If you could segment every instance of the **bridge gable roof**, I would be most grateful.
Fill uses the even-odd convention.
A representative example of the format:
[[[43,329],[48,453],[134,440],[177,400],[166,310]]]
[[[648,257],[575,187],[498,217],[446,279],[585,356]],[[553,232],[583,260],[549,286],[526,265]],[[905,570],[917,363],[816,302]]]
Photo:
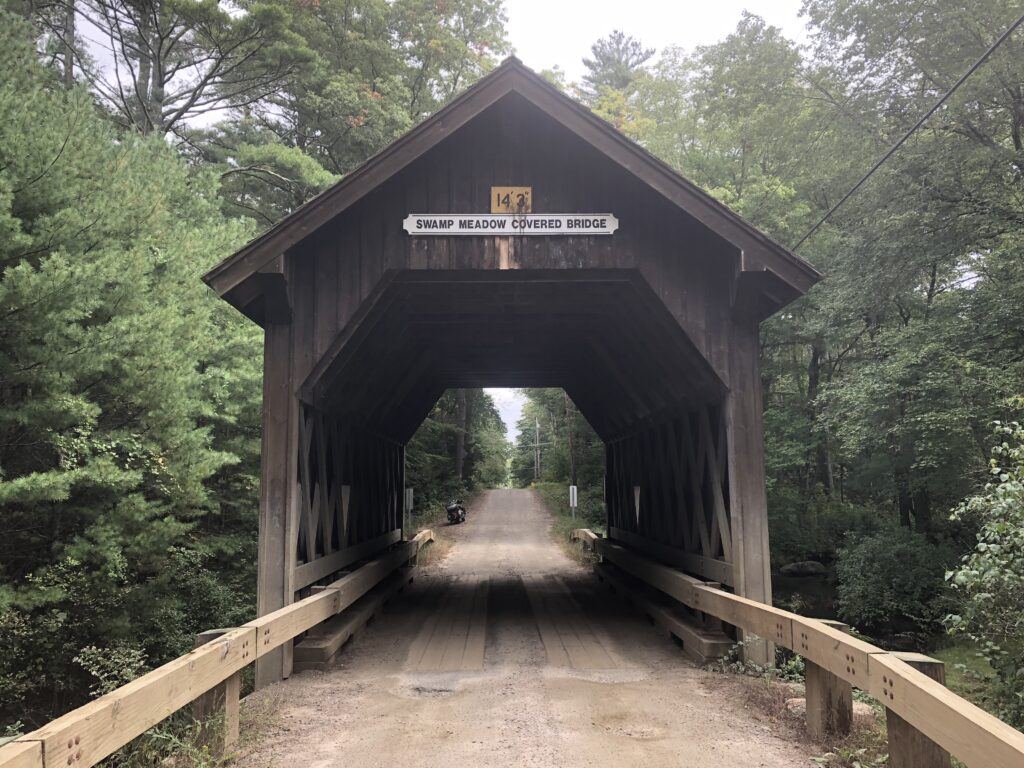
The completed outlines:
[[[776,309],[808,290],[822,276],[814,267],[774,240],[575,100],[567,96],[512,56],[426,120],[248,243],[204,275],[205,282],[242,311],[276,277],[283,276],[283,255],[450,136],[513,91],[736,248],[740,255],[739,271],[770,276],[778,288],[768,301]],[[249,290],[238,290],[246,282]]]

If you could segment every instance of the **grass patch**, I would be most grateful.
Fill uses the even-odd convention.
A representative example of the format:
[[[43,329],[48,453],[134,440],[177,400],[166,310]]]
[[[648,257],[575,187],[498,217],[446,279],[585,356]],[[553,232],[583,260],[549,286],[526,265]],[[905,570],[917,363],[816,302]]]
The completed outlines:
[[[946,663],[946,685],[953,692],[991,713],[998,716],[994,702],[994,688],[995,672],[989,664],[971,644],[958,643],[934,652],[933,657]]]
[[[410,538],[420,531],[428,528],[433,532],[434,540],[419,552],[417,566],[424,566],[436,564],[445,559],[454,545],[453,540],[445,534],[449,526],[445,503],[438,502],[430,505],[411,516],[410,523],[406,536]],[[467,519],[476,505],[482,492],[477,491],[462,502],[467,510]]]
[[[574,517],[568,505],[568,487],[560,483],[534,483],[533,488],[538,492],[546,508],[552,517],[551,535],[569,557],[580,564],[589,565],[597,561],[595,555],[571,540],[570,535],[573,530],[580,528],[589,528],[602,536],[605,531],[605,522],[603,518],[598,522],[579,514]]]

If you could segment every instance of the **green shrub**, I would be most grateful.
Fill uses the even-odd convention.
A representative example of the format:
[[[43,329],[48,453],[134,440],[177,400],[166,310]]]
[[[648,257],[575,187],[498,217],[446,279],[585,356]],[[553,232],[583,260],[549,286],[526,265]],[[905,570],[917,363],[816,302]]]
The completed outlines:
[[[948,592],[945,586],[944,574],[950,560],[950,552],[944,547],[934,545],[924,536],[904,528],[891,528],[863,538],[847,537],[847,544],[839,550],[836,565],[838,612],[842,618],[869,635],[897,645],[918,648],[928,646],[941,629],[941,621],[948,603]]]
[[[951,634],[965,636],[977,643],[980,651],[995,671],[997,676],[996,703],[1000,716],[1018,726],[1024,723],[1024,427],[1017,423],[996,424],[996,432],[1000,442],[992,451],[991,469],[993,480],[981,493],[967,499],[953,511],[954,519],[972,522],[978,526],[977,543],[973,552],[964,557],[959,567],[946,575],[960,601],[959,612],[946,617],[946,625]]]
[[[835,560],[837,551],[848,535],[865,536],[878,531],[879,514],[875,509],[844,502],[821,495],[809,495],[801,489],[775,483],[768,493],[772,566],[776,568],[791,562],[809,560],[831,563]]]

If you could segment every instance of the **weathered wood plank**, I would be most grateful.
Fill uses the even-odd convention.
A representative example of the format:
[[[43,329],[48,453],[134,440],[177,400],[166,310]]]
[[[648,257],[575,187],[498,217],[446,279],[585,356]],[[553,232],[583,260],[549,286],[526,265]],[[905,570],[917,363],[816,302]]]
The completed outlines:
[[[725,655],[734,643],[720,631],[711,630],[681,616],[668,607],[659,603],[628,585],[619,574],[614,571],[614,566],[595,565],[595,572],[600,580],[606,583],[614,590],[619,592],[652,620],[680,642],[685,653],[701,665]]]
[[[379,551],[386,548],[399,540],[401,535],[401,529],[396,529],[365,542],[345,548],[333,553],[297,567],[294,574],[294,586],[296,590],[303,588],[340,570],[351,564],[369,557]],[[347,506],[347,491],[342,502]]]
[[[734,585],[738,593],[762,602],[770,602],[772,598],[766,494],[764,476],[763,414],[759,364],[759,331],[756,319],[748,315],[736,319],[730,336],[719,340],[729,347],[731,389],[726,399],[725,415],[727,434],[730,521],[732,528],[733,562],[735,570]],[[746,646],[744,651],[747,658],[762,664],[771,663],[775,652],[766,644]]]
[[[311,669],[325,669],[344,644],[382,610],[385,603],[411,581],[412,566],[400,567],[394,574],[381,582],[346,610],[311,630],[310,634],[294,646],[294,664],[296,671]]]
[[[574,529],[570,535],[570,540],[578,541],[583,548],[593,551],[595,548],[595,541],[600,537],[589,529]]]
[[[656,559],[717,582],[732,586],[733,567],[731,562],[705,557],[663,544],[618,527],[612,527],[609,532],[611,539],[617,540]]]
[[[261,615],[277,609],[290,602],[291,594],[287,570],[294,557],[289,554],[288,513],[291,486],[287,472],[288,463],[287,451],[292,409],[290,405],[290,358],[291,330],[289,325],[270,324],[265,328],[260,497],[258,559],[257,613]],[[283,672],[283,654],[279,651],[275,656],[262,659],[256,670],[256,686],[261,687],[281,679]]]
[[[417,543],[405,542],[353,572],[333,582],[317,593],[248,623],[243,626],[254,628],[258,633],[257,656],[261,656],[348,607],[394,570],[407,562],[416,551]]]

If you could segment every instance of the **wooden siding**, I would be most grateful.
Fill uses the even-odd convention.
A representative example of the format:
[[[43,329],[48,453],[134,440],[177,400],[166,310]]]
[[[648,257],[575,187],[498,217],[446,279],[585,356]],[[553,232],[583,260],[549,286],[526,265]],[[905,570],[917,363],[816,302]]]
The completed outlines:
[[[728,322],[738,269],[739,253],[630,175],[575,138],[543,112],[512,93],[472,123],[463,128],[295,248],[291,256],[296,262],[315,265],[315,301],[294,303],[294,312],[315,317],[313,352],[318,359],[389,270],[637,269],[722,380],[728,383]],[[531,184],[534,190],[534,212],[613,212],[620,220],[620,230],[612,236],[570,237],[408,237],[401,228],[406,214],[487,212],[491,184]]]

